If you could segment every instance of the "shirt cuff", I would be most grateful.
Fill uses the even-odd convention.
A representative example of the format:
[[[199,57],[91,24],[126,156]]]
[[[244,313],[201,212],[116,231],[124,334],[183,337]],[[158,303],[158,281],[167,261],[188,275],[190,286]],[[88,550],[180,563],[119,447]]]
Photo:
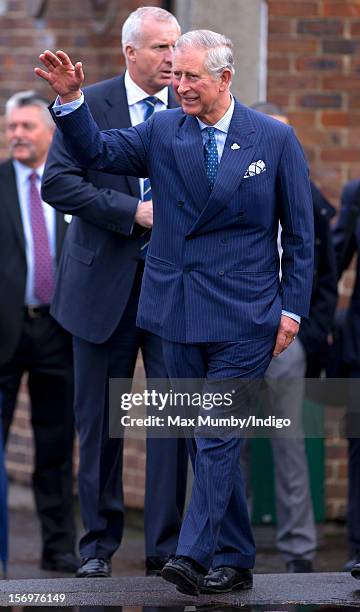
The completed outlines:
[[[85,94],[81,93],[81,97],[73,101],[67,103],[61,104],[60,102],[60,98],[58,95],[55,101],[53,106],[53,110],[56,116],[64,116],[78,109],[84,102],[84,95]]]
[[[284,310],[283,309],[281,314],[287,316],[292,319],[296,321],[296,322],[300,324],[301,322],[301,317],[291,312]]]

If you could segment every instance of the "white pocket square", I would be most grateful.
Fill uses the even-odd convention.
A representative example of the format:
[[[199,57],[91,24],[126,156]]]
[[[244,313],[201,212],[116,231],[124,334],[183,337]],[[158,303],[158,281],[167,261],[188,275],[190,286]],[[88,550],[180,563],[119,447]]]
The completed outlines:
[[[262,173],[266,171],[266,165],[264,161],[262,160],[258,160],[258,161],[251,163],[245,174],[243,178],[249,178]]]
[[[69,214],[65,214],[64,216],[64,220],[68,225],[72,220],[72,215]]]

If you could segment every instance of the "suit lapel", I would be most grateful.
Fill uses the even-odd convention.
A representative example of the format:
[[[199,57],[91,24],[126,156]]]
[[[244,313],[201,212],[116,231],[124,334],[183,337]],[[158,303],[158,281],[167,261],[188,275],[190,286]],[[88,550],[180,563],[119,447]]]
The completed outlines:
[[[104,99],[103,112],[105,126],[110,129],[118,128],[119,129],[130,127],[131,123],[124,81],[124,76],[114,79],[112,84],[107,93]]]
[[[2,205],[6,207],[12,224],[24,255],[25,255],[25,240],[22,221],[17,189],[15,173],[13,165],[11,161],[8,161],[2,166],[1,177],[4,182],[3,186],[1,190],[2,196],[1,195]]]
[[[230,125],[214,187],[202,212],[192,228],[190,234],[196,231],[202,226],[220,213],[227,206],[235,192],[239,189],[241,182],[246,171],[253,159],[255,148],[261,136],[261,131],[256,132],[252,122],[247,108],[235,101],[234,113]],[[231,149],[235,142],[240,148]]]
[[[203,147],[203,142],[201,132],[196,118],[189,116],[185,116],[173,141],[173,150],[178,169],[191,196],[197,208],[202,211],[209,197],[210,191],[205,169]]]

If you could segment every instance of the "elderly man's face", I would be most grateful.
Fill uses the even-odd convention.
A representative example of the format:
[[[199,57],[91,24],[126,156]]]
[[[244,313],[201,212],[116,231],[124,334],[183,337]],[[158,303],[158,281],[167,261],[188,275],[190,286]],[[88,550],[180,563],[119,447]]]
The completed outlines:
[[[176,24],[173,20],[162,22],[152,18],[146,18],[142,20],[142,36],[139,44],[136,48],[129,45],[126,50],[128,69],[132,78],[143,90],[152,95],[171,83],[174,46],[180,34]]]
[[[195,49],[191,49],[177,50],[174,58],[174,66],[173,83],[174,89],[180,101],[183,111],[188,114],[196,116],[204,122],[210,125],[216,123],[227,110],[229,98],[228,90],[228,86],[231,76],[230,71],[224,71],[222,75],[219,79],[215,79],[204,67],[204,61],[206,57],[206,50]]]
[[[36,168],[44,163],[53,135],[53,128],[47,121],[41,108],[35,105],[29,105],[11,110],[6,116],[5,125],[5,132],[6,140],[10,150],[10,156],[14,159],[30,167]]]

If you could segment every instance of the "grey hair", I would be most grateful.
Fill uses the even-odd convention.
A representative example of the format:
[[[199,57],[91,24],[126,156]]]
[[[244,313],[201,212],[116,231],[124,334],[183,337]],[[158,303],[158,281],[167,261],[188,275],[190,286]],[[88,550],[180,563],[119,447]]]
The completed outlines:
[[[229,38],[221,34],[208,30],[193,30],[182,35],[176,42],[175,49],[179,50],[191,48],[195,48],[207,50],[207,53],[204,64],[205,69],[216,79],[219,79],[223,71],[227,68],[233,74],[235,73],[233,51],[233,43]]]
[[[50,128],[54,127],[54,124],[48,109],[48,102],[43,98],[34,90],[27,90],[25,91],[21,91],[11,96],[7,101],[5,105],[5,116],[7,116],[13,109],[18,108],[22,108],[28,106],[37,106],[42,112],[43,118]]]
[[[131,13],[125,21],[122,28],[122,49],[125,56],[125,50],[127,45],[131,45],[135,47],[138,47],[141,41],[142,31],[142,20],[148,18],[152,18],[160,22],[168,22],[173,21],[180,33],[181,29],[180,26],[175,16],[168,11],[159,7],[150,6],[140,7]]]

